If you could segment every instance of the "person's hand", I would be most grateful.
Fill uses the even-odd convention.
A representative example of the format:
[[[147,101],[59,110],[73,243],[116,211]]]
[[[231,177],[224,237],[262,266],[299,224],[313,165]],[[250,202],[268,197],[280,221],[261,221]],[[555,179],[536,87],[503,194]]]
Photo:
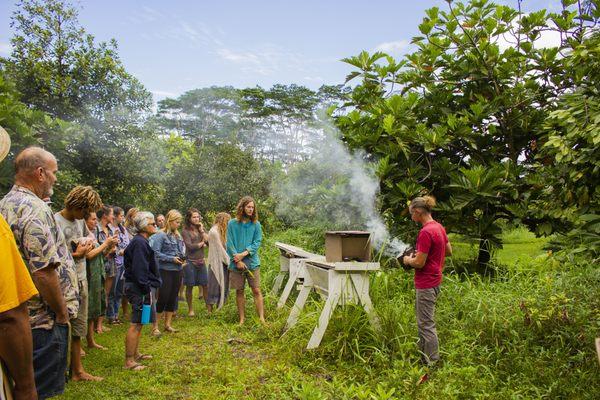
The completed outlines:
[[[75,250],[72,255],[75,258],[80,258],[86,255],[90,249],[90,248],[89,244],[83,241],[79,241]]]
[[[205,247],[205,243],[206,242],[203,241],[199,242],[200,249],[201,248]]]
[[[239,271],[243,271],[247,269],[247,268],[246,264],[242,261],[237,261],[236,263],[236,267]]]
[[[118,235],[114,235],[116,236],[109,236],[106,240],[108,243],[108,247],[112,247],[118,244],[119,238],[118,240]]]
[[[243,253],[239,253],[234,255],[234,262],[237,263],[243,260],[244,256],[244,254]]]
[[[174,260],[175,263],[181,265],[182,265],[186,262],[184,261],[180,258],[179,257],[175,257]]]

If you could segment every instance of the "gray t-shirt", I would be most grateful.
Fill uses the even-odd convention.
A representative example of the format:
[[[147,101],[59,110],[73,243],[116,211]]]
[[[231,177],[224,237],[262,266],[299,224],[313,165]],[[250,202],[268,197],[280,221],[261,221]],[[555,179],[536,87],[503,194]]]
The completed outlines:
[[[89,233],[84,220],[78,220],[70,221],[65,218],[59,212],[54,215],[57,224],[63,233],[66,242],[69,249],[72,253],[76,246],[82,239],[86,240]],[[87,279],[86,274],[86,260],[84,256],[80,258],[74,258],[77,272],[78,280],[82,281]]]

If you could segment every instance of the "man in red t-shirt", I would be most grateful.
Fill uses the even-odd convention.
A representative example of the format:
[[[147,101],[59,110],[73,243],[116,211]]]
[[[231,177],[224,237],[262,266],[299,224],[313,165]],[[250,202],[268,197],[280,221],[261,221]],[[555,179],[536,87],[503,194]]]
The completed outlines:
[[[416,244],[416,254],[412,256],[404,256],[402,261],[406,265],[415,268],[415,275],[414,279],[416,291],[416,314],[419,338],[419,346],[424,364],[429,365],[433,364],[439,360],[438,339],[434,318],[436,301],[439,294],[445,257],[453,252],[445,231],[444,227],[432,218],[431,212],[435,204],[435,199],[429,196],[413,198],[409,208],[412,220],[422,225]],[[427,374],[421,380],[427,380]]]

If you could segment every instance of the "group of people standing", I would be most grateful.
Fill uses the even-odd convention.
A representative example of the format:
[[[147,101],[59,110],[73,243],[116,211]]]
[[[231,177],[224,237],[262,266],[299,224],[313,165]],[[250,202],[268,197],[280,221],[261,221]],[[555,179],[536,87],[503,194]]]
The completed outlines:
[[[193,315],[193,286],[199,286],[209,313],[222,307],[227,300],[229,288],[235,289],[240,325],[245,321],[245,283],[251,287],[260,321],[264,323],[264,308],[260,285],[260,264],[258,253],[262,238],[262,229],[258,219],[255,201],[250,197],[241,198],[234,219],[226,212],[217,213],[212,228],[206,231],[199,211],[191,207],[184,218],[178,210],[170,210],[164,217],[129,206],[124,208],[104,206],[98,193],[91,186],[77,186],[68,194],[60,211],[53,213],[49,204],[58,169],[57,161],[52,154],[39,147],[28,147],[15,157],[15,184],[0,202],[0,247],[3,265],[0,270],[0,359],[3,364],[0,386],[0,400],[9,386],[15,399],[43,399],[63,393],[68,364],[71,380],[103,380],[85,371],[81,359],[85,353],[80,342],[86,337],[88,348],[106,349],[95,341],[95,335],[110,330],[108,324],[120,324],[119,311],[131,322],[125,340],[125,368],[137,371],[145,368],[142,362],[153,357],[139,351],[144,308],[149,306],[153,335],[161,335],[158,321],[164,319],[164,332],[177,332],[172,323],[178,307],[178,295],[181,284],[185,286],[189,317]],[[0,129],[0,142],[6,143],[8,136]],[[8,150],[0,148],[0,155],[3,159]]]
[[[173,317],[177,310],[180,287],[185,286],[188,314],[193,317],[193,286],[199,286],[209,314],[222,307],[227,299],[230,288],[235,290],[240,325],[245,323],[245,284],[250,285],[259,320],[265,323],[263,299],[260,287],[260,262],[258,254],[262,239],[262,230],[254,199],[244,196],[238,203],[234,219],[226,212],[217,213],[212,226],[206,233],[199,210],[190,208],[184,217],[177,209],[156,217],[152,213],[129,206],[124,209],[104,205],[98,193],[91,186],[77,186],[65,197],[63,209],[53,214],[49,205],[58,170],[57,160],[52,154],[39,147],[28,147],[15,157],[15,184],[0,201],[0,341],[1,378],[0,383],[0,400],[4,398],[8,387],[15,399],[43,399],[63,393],[69,358],[71,380],[103,380],[85,371],[80,357],[85,354],[80,341],[86,336],[88,348],[104,349],[93,336],[111,329],[104,324],[119,324],[119,307],[124,318],[131,319],[125,342],[125,369],[137,371],[147,367],[142,362],[153,357],[140,351],[139,342],[144,323],[152,323],[152,335],[160,335],[159,320],[164,320],[164,332],[175,333]],[[430,365],[439,361],[437,333],[434,320],[435,306],[440,290],[444,258],[453,253],[445,229],[430,216],[436,200],[426,195],[412,200],[409,210],[413,220],[423,226],[418,237],[415,255],[403,257],[403,264],[415,269],[416,309],[420,348],[424,363]],[[0,162],[8,154],[9,136],[0,127]]]

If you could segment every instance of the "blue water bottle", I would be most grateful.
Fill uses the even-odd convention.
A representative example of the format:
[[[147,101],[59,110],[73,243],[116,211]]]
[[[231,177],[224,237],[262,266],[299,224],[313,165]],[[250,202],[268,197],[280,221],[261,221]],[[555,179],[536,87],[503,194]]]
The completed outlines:
[[[145,300],[142,309],[141,320],[141,324],[145,325],[150,323],[151,309],[151,304],[145,304]]]

